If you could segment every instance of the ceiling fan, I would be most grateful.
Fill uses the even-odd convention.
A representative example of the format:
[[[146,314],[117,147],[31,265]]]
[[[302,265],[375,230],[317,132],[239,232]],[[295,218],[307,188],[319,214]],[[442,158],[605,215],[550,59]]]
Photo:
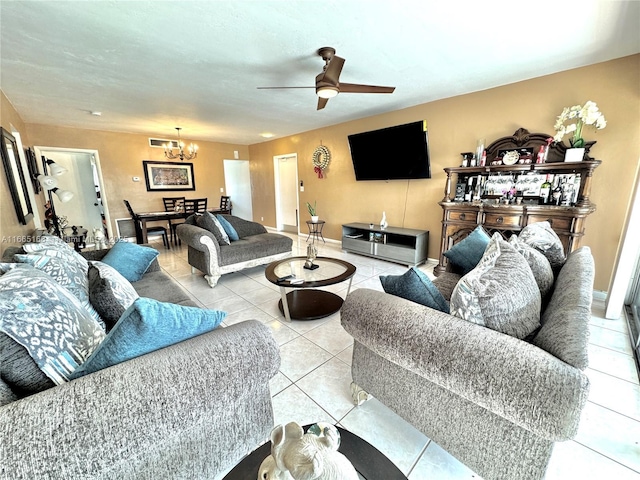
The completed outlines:
[[[325,62],[322,73],[316,76],[315,87],[307,86],[295,87],[256,87],[259,89],[277,89],[300,88],[315,88],[318,99],[317,110],[323,109],[326,105],[329,98],[333,98],[339,93],[393,93],[395,87],[380,86],[344,83],[339,83],[339,77],[345,61],[344,59],[335,55],[335,49],[331,47],[323,47],[318,50],[318,55],[322,57]]]

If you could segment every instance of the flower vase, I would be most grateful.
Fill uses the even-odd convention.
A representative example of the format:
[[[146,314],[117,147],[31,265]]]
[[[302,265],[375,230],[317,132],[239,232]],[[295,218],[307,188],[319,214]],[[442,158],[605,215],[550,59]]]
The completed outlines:
[[[386,218],[386,212],[383,212],[382,217],[380,223],[380,228],[383,230],[387,228],[388,224]]]
[[[569,148],[566,149],[564,161],[567,162],[582,162],[585,154],[585,148]]]

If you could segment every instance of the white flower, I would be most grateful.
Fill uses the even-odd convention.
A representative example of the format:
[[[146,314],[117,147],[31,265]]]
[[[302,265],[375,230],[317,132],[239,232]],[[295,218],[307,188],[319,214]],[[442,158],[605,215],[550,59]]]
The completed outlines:
[[[571,145],[580,147],[584,145],[584,140],[582,137],[582,130],[584,125],[592,125],[597,129],[605,128],[607,124],[603,114],[600,112],[596,103],[592,101],[587,101],[583,106],[579,105],[575,105],[571,107],[565,107],[562,112],[557,118],[554,127],[556,134],[554,137],[555,142],[560,142],[565,135],[573,133],[573,137],[570,141]],[[568,125],[564,124],[570,121]]]

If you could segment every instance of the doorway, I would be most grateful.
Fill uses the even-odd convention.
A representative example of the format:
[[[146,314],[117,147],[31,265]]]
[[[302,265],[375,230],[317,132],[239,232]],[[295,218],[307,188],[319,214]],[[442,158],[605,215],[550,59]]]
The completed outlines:
[[[248,220],[253,220],[252,201],[252,195],[249,160],[229,160],[225,159],[223,162],[226,193],[227,196],[231,197],[233,215]]]
[[[69,202],[63,203],[54,196],[55,211],[58,216],[66,216],[69,225],[82,226],[88,230],[87,241],[89,245],[93,243],[93,228],[102,229],[109,240],[114,238],[112,230],[98,154],[98,150],[76,149],[68,149],[53,147],[33,147],[41,165],[42,155],[68,170],[65,174],[56,177],[59,189],[71,191],[75,197]]]
[[[284,231],[299,234],[299,216],[298,179],[297,154],[287,154],[289,155],[274,156],[275,200],[276,198],[276,222],[278,231]]]

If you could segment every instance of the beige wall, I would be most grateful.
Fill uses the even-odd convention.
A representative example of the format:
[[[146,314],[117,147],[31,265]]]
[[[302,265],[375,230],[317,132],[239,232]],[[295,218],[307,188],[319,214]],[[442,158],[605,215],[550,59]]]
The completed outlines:
[[[105,193],[115,235],[114,219],[130,217],[122,200],[128,199],[135,211],[164,211],[162,196],[185,196],[189,198],[208,198],[209,205],[218,206],[220,199],[220,187],[225,188],[224,178],[223,159],[234,159],[234,151],[238,151],[240,159],[248,159],[248,146],[198,141],[198,157],[190,162],[194,164],[195,191],[175,192],[148,192],[146,188],[142,160],[166,161],[163,149],[150,147],[148,141],[149,135],[142,135],[33,124],[27,124],[31,145],[40,146],[98,150],[105,185]],[[132,181],[133,176],[140,177],[140,182]],[[166,135],[155,135],[159,138],[166,138]]]
[[[609,125],[599,132],[587,127],[583,135],[586,140],[598,140],[590,154],[603,162],[593,177],[592,200],[599,209],[588,218],[583,244],[591,246],[596,262],[595,290],[607,290],[626,213],[640,152],[640,54],[616,60],[475,93],[428,103],[402,110],[250,146],[254,195],[254,218],[264,217],[267,225],[275,225],[273,155],[298,153],[300,179],[304,181],[305,191],[300,193],[301,221],[307,220],[305,202],[317,200],[319,216],[327,222],[324,231],[326,238],[341,239],[341,224],[351,222],[379,222],[383,209],[390,225],[430,230],[429,257],[438,258],[442,213],[438,203],[442,198],[445,181],[444,167],[459,165],[461,152],[474,150],[478,137],[491,142],[501,136],[511,135],[519,126],[534,132],[553,133],[555,118],[565,107],[591,100],[597,102]],[[422,119],[428,120],[432,178],[427,180],[355,182],[346,135]],[[314,175],[311,159],[314,149],[322,143],[331,150],[332,160],[323,180]]]
[[[20,238],[32,234],[35,227],[33,221],[30,221],[28,225],[24,226],[19,224],[8,185],[7,178],[4,171],[4,165],[0,169],[0,239],[2,243],[0,245],[0,251],[4,251],[5,248],[10,245],[17,245],[23,243]],[[11,133],[14,129],[20,132],[22,141],[25,146],[29,145],[28,138],[24,123],[17,112],[2,91],[0,91],[0,125]]]

